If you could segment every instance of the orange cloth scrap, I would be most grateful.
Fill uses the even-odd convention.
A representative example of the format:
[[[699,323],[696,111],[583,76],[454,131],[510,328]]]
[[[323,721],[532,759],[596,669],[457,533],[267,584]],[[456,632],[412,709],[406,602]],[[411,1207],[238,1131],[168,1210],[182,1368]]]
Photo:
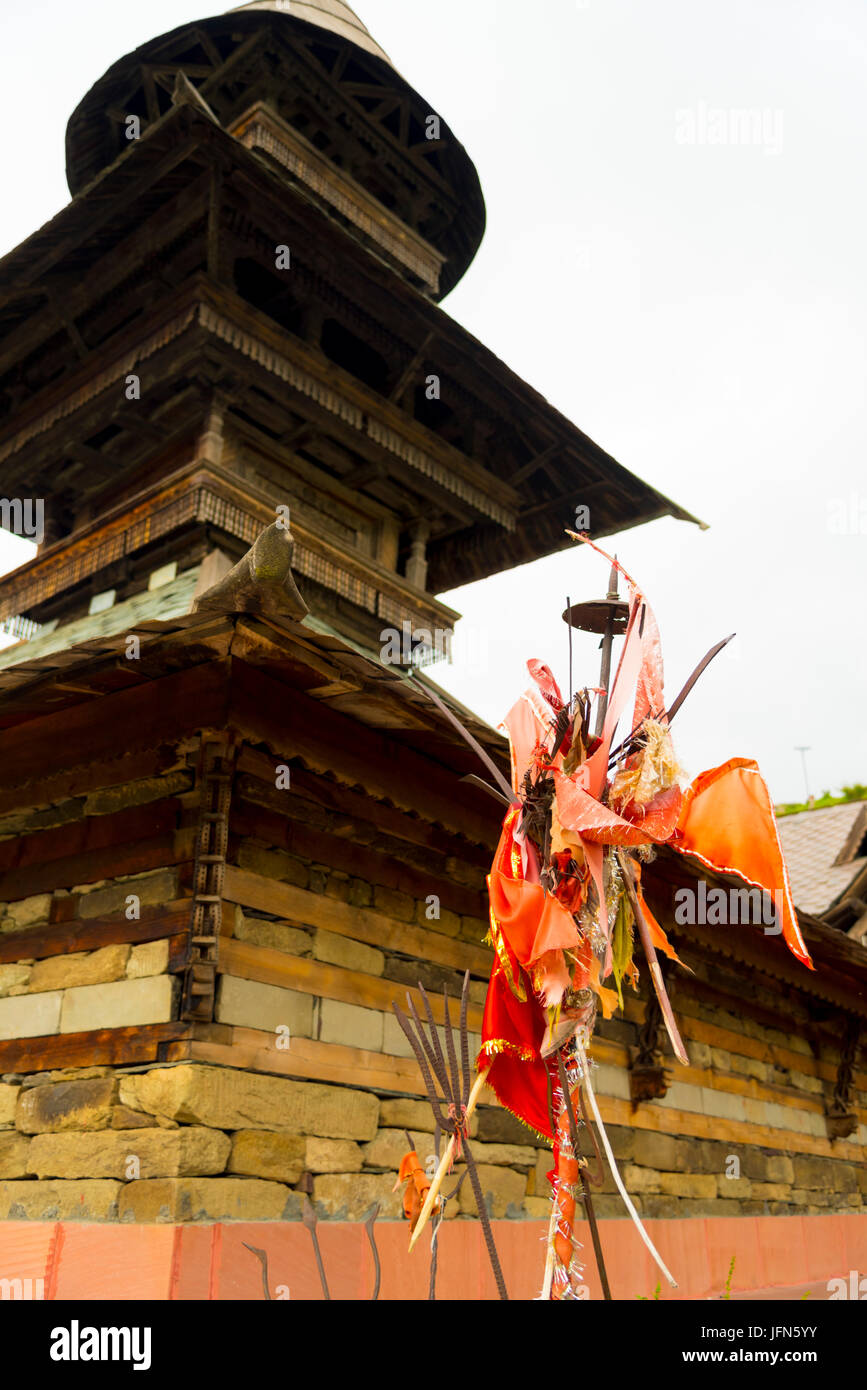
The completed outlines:
[[[413,1231],[421,1213],[431,1182],[421,1164],[416,1151],[412,1149],[404,1155],[401,1162],[397,1181],[393,1190],[396,1191],[404,1183],[404,1189],[402,1197],[404,1216],[411,1222],[411,1232]]]

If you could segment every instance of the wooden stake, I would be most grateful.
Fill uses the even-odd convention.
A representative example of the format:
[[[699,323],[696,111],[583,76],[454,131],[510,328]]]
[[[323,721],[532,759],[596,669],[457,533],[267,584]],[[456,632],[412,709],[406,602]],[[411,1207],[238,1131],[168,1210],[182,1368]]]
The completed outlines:
[[[558,1210],[556,1200],[553,1201],[547,1237],[546,1260],[542,1290],[538,1301],[550,1301],[553,1279],[555,1251],[554,1246]]]
[[[628,858],[622,849],[617,849],[616,853],[622,872],[626,891],[646,957],[652,982],[674,1052],[680,1062],[688,1066],[689,1058],[678,1028],[663,980],[658,960],[648,924],[641,908]]]

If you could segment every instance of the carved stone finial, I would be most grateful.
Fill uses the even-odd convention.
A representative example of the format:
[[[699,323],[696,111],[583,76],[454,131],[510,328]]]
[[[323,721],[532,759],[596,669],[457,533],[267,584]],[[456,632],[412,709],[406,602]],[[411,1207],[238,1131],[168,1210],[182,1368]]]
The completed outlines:
[[[309,611],[295,583],[291,567],[295,539],[279,520],[263,531],[243,558],[220,580],[195,600],[192,611],[260,612],[277,617],[297,619],[303,618]]]

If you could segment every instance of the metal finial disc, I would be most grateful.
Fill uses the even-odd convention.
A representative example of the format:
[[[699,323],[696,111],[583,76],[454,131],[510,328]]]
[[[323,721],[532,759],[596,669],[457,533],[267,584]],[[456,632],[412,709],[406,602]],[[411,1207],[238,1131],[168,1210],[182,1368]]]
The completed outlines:
[[[577,629],[600,634],[605,634],[609,619],[613,619],[613,635],[621,635],[625,632],[629,611],[629,603],[622,599],[609,599],[605,598],[572,605],[563,614],[563,621]]]

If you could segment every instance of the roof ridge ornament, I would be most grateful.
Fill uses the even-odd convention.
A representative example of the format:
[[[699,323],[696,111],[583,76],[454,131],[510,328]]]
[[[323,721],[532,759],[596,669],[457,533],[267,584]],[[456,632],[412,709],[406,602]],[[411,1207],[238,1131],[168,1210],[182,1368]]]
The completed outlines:
[[[192,611],[197,612],[204,610],[228,613],[257,612],[284,619],[289,618],[299,620],[308,614],[309,610],[296,585],[291,567],[295,543],[283,520],[278,520],[262,531],[252,546],[237,564],[220,580],[195,600]]]

